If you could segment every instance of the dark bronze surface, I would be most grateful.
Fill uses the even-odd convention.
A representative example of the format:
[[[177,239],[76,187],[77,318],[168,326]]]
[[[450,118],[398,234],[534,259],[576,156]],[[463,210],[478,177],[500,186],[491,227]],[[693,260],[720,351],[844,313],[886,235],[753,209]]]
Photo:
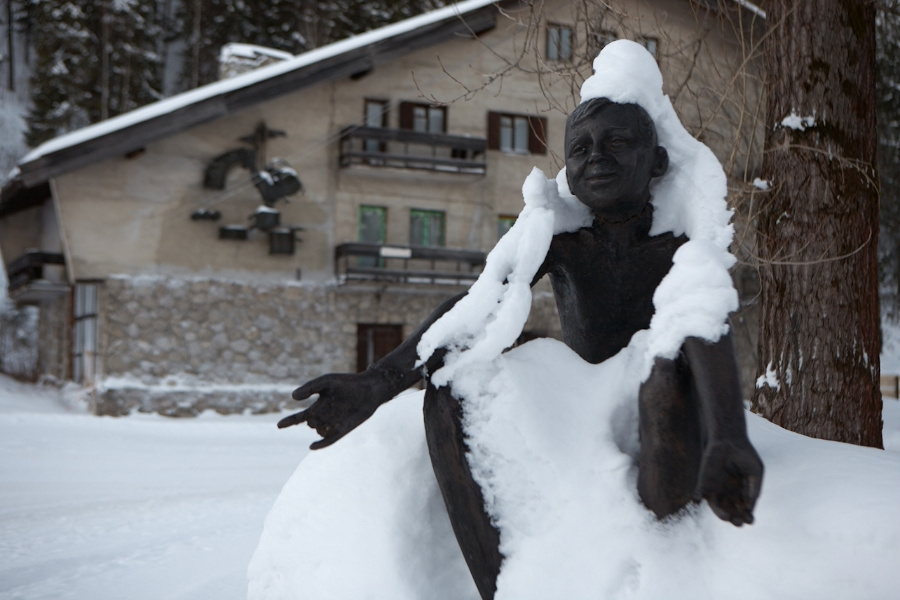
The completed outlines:
[[[655,127],[639,106],[615,104],[603,99],[583,103],[570,115],[566,136],[566,163],[569,188],[594,213],[594,224],[575,232],[556,235],[535,281],[548,273],[553,284],[565,343],[590,363],[601,363],[625,347],[635,332],[648,328],[653,312],[652,294],[671,267],[675,250],[687,240],[669,233],[651,237],[652,211],[649,183],[668,169],[668,153],[657,144]],[[651,374],[639,392],[640,449],[638,488],[643,503],[661,519],[673,515],[694,501],[706,499],[717,516],[738,526],[753,521],[752,511],[760,490],[763,465],[747,436],[735,354],[730,334],[713,343],[695,338],[686,339],[676,360],[657,359]],[[482,495],[465,460],[466,448],[460,419],[464,407],[445,390],[428,389],[425,405],[426,429],[431,460],[458,540],[483,599],[493,598],[500,563],[499,536],[485,512]],[[461,295],[441,305],[414,334],[390,354],[360,375],[325,375],[296,390],[293,398],[300,400],[320,392],[320,399],[308,410],[282,420],[280,428],[305,421],[325,438],[311,446],[316,449],[333,443],[371,415],[378,406],[443,364],[438,352],[423,369],[415,369],[416,346],[423,332],[458,300]]]

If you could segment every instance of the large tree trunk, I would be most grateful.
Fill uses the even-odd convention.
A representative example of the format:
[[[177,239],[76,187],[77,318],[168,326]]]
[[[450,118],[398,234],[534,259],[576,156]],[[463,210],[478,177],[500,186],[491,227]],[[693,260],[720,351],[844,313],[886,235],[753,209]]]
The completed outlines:
[[[9,68],[8,75],[8,89],[15,92],[15,67],[16,63],[15,52],[15,14],[13,4],[14,0],[7,0],[7,51]]]
[[[814,437],[882,448],[881,401],[879,386],[879,321],[877,267],[878,201],[875,165],[876,140],[874,72],[875,30],[875,5],[869,0],[773,0],[767,4],[768,37],[766,43],[768,138],[763,170],[772,187],[759,208],[759,236],[761,303],[759,359],[761,374],[753,409],[780,426]]]

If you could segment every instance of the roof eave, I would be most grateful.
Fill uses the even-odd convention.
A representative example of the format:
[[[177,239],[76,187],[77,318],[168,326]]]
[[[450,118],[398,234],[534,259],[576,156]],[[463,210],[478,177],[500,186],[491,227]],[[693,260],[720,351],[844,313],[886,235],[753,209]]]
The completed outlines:
[[[51,191],[48,181],[43,181],[31,186],[26,186],[20,174],[7,182],[0,190],[0,218],[40,205],[51,197]]]

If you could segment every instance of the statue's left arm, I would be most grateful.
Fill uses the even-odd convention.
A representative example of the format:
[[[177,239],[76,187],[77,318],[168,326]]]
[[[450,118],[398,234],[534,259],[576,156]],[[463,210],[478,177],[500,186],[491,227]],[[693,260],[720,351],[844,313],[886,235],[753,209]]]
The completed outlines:
[[[706,499],[717,516],[738,526],[753,523],[753,509],[760,491],[764,465],[747,436],[746,421],[732,337],[727,333],[714,343],[697,338],[685,339],[683,352],[689,366],[701,421],[706,439],[695,495],[695,500]]]

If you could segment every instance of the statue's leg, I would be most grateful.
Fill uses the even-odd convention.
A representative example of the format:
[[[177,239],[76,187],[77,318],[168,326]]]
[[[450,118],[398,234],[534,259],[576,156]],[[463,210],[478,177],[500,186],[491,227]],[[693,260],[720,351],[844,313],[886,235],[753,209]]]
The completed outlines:
[[[493,525],[485,511],[484,499],[480,488],[473,477],[466,458],[467,448],[461,421],[462,409],[458,400],[452,396],[448,388],[435,388],[429,384],[425,397],[424,414],[426,437],[433,468],[447,509],[454,532],[477,587],[483,600],[493,599],[502,558],[499,549],[499,533]]]
[[[650,376],[639,390],[639,421],[640,443],[638,490],[642,502],[661,519],[678,511],[691,502],[698,477],[703,445],[697,402],[693,397],[689,372],[682,359],[668,360],[657,358]]]

